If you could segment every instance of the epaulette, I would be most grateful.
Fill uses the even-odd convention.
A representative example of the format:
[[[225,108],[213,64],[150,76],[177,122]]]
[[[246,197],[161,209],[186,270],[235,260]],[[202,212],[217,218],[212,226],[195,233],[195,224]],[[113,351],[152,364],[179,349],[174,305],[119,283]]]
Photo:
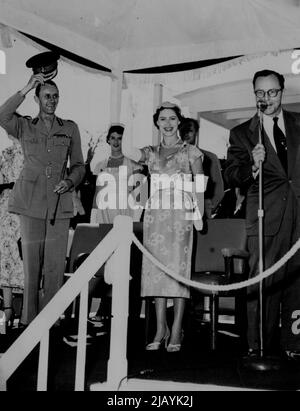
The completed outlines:
[[[58,117],[56,117],[58,123],[62,128],[63,124],[63,120]]]
[[[32,124],[36,125],[39,120],[39,118],[37,117],[32,120]]]

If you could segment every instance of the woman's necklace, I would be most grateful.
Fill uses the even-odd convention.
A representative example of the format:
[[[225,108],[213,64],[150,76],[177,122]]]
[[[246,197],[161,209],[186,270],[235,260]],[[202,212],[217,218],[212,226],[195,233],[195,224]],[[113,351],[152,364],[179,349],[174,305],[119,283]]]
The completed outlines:
[[[162,147],[166,148],[170,148],[175,146],[182,140],[178,137],[177,136],[177,140],[174,142],[168,145],[165,144],[164,139],[162,139],[161,144]]]
[[[125,156],[123,154],[119,154],[121,155],[115,156],[110,155],[110,158],[115,159],[119,159]]]

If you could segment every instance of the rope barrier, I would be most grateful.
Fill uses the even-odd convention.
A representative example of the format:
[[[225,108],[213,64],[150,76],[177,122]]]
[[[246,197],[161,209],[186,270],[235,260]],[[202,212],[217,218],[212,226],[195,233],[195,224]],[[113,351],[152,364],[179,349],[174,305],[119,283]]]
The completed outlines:
[[[271,267],[265,271],[254,277],[250,279],[236,283],[232,283],[227,285],[210,285],[186,279],[179,275],[174,273],[167,267],[166,267],[155,258],[149,252],[142,244],[137,238],[134,234],[132,239],[134,243],[139,249],[152,263],[158,267],[168,275],[174,279],[188,286],[204,290],[219,292],[224,291],[222,292],[241,289],[245,287],[248,287],[260,282],[273,274],[283,266],[287,261],[293,257],[300,247],[300,237],[297,241],[287,253]]]

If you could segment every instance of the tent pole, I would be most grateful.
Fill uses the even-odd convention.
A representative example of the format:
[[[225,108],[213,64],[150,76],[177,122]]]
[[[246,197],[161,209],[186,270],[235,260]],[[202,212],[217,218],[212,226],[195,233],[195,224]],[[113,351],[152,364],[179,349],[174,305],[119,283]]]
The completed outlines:
[[[1,43],[4,48],[9,48],[13,47],[13,43],[11,37],[11,33],[9,27],[6,26],[0,23],[0,45]]]
[[[201,130],[201,117],[200,112],[197,112],[194,118],[197,119],[197,120],[199,124],[199,131],[196,138],[197,138],[196,145],[199,147],[200,134]]]
[[[163,85],[158,83],[155,83],[154,85],[153,96],[153,113],[154,113],[159,105],[161,105],[163,96]],[[152,144],[154,145],[158,145],[160,142],[160,138],[158,129],[153,125],[152,132]]]
[[[123,78],[123,74],[122,70],[117,69],[119,70],[114,71],[115,78],[112,78],[110,96],[110,122],[113,123],[120,123],[121,107],[122,98]]]

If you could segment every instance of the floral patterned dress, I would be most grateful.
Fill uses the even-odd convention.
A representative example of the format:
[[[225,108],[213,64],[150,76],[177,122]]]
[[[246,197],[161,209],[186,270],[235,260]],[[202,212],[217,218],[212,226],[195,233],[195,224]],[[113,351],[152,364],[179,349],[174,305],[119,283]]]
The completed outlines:
[[[0,195],[0,287],[10,287],[14,288],[14,292],[22,291],[24,284],[23,264],[20,258],[20,256],[17,242],[20,237],[20,228],[19,217],[16,215],[8,212],[8,201],[11,190],[5,189]],[[0,173],[4,183],[8,183],[15,182],[17,179],[23,166],[23,154],[20,144],[16,142],[11,146],[5,149],[0,156]]]
[[[146,163],[151,174],[151,195],[144,215],[144,245],[155,258],[175,273],[189,279],[191,275],[191,261],[193,238],[193,223],[190,218],[192,201],[189,194],[171,185],[169,189],[153,189],[153,179],[162,174],[172,176],[172,180],[177,178],[190,180],[192,176],[191,166],[195,160],[202,156],[202,152],[196,147],[180,141],[175,146],[171,148],[165,148],[161,145],[142,149]],[[190,294],[189,288],[173,279],[151,262],[147,257],[143,256],[141,287],[141,297],[151,296],[156,297],[176,297],[189,298]],[[175,205],[180,203],[183,207],[179,207]]]

